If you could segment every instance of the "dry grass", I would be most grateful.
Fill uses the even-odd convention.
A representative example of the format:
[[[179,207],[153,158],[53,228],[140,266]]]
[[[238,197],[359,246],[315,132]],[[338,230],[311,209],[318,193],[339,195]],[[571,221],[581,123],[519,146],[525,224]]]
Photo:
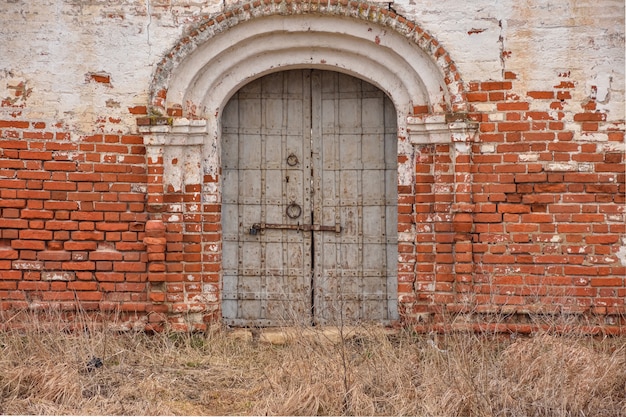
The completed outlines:
[[[626,416],[626,339],[620,338],[599,340],[585,337],[539,335],[514,339],[495,335],[456,333],[444,335],[417,335],[404,330],[391,336],[375,328],[345,329],[342,337],[332,340],[320,332],[304,333],[285,345],[274,345],[234,338],[224,330],[201,334],[171,334],[117,333],[109,331],[65,332],[59,327],[45,327],[35,323],[30,329],[0,332],[0,414],[164,415],[343,415],[532,416]],[[102,358],[103,366],[88,371],[87,364],[92,357]]]

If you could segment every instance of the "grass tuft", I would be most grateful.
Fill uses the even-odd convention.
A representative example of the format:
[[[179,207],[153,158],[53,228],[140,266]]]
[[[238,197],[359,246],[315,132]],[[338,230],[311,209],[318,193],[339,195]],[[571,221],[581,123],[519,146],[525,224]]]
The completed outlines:
[[[506,337],[499,334],[452,332],[445,334],[417,334],[407,330],[391,333],[378,327],[343,328],[334,333],[305,327],[293,329],[283,345],[266,343],[264,337],[237,338],[230,331],[219,329],[200,334],[184,333],[164,333],[151,335],[140,332],[116,332],[82,321],[70,331],[60,325],[38,323],[33,317],[32,326],[0,332],[0,414],[163,415],[336,415],[556,416],[626,416],[626,339],[619,337],[601,339],[578,335],[537,334],[531,337]],[[102,367],[87,366],[94,357],[102,360]]]

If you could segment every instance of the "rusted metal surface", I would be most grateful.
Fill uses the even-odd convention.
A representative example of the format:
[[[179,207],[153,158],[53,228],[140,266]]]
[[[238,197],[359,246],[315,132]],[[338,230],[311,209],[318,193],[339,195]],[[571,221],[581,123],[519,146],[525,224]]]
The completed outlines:
[[[340,224],[337,224],[333,226],[325,226],[317,224],[277,224],[255,223],[250,230],[250,234],[255,235],[260,231],[267,229],[272,229],[289,230],[310,232],[311,231],[328,231],[337,233],[341,232],[342,228]]]

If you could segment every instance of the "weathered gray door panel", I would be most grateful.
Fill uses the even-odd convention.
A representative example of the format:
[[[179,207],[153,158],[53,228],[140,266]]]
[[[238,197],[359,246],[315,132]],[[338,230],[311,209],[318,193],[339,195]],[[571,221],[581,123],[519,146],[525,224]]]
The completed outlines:
[[[307,72],[291,71],[272,74],[255,81],[241,89],[226,106],[222,119],[223,191],[223,316],[226,323],[237,325],[269,326],[282,324],[296,317],[304,317],[309,322],[310,308],[310,238],[304,234],[287,230],[264,230],[252,235],[250,229],[254,223],[298,224],[310,221],[310,185],[303,174],[310,169],[306,158],[310,153],[310,91]],[[303,208],[300,218],[292,219],[286,215],[287,205],[295,202]]]
[[[255,81],[240,90],[225,108],[223,118],[223,314],[225,322],[234,325],[271,326],[296,322],[334,324],[340,321],[388,321],[396,318],[397,255],[397,187],[395,110],[387,97],[375,87],[349,76],[323,71],[297,70],[275,73]],[[326,231],[314,230],[320,225]]]
[[[324,222],[339,222],[342,226],[342,233],[314,237],[314,270],[315,322],[323,324],[336,324],[340,322],[369,321],[387,321],[397,318],[396,300],[397,296],[397,174],[396,121],[392,103],[379,89],[358,79],[334,72],[316,72],[312,74],[313,119],[313,165],[321,187],[313,189],[315,218],[321,216]]]

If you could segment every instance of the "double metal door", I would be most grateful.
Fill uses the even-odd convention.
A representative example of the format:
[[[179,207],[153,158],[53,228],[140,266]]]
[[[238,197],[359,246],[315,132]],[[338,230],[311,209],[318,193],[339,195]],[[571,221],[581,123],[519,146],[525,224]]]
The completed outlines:
[[[247,85],[234,95],[224,110],[222,118],[222,191],[223,270],[222,311],[226,324],[245,326],[266,326],[355,323],[365,321],[385,322],[397,318],[397,135],[395,110],[391,102],[381,90],[363,81],[340,73],[314,70],[293,70],[270,74]]]

